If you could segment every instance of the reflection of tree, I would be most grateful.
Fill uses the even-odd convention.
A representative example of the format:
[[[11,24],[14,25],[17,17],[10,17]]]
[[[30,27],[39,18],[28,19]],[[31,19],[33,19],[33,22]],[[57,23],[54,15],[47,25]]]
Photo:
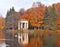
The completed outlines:
[[[48,30],[45,31],[43,35],[43,44],[44,44],[44,47],[57,47],[57,45],[56,44],[58,44],[56,43],[57,42],[57,33],[53,31],[53,33],[51,32],[51,30],[50,31]],[[50,34],[49,32],[51,32]],[[47,31],[47,32],[46,32]],[[48,31],[49,31],[49,32]],[[48,33],[47,33],[48,32]]]
[[[42,32],[36,30],[36,32],[34,32],[34,33],[30,35],[29,44],[30,47],[43,47],[43,41],[42,36]]]

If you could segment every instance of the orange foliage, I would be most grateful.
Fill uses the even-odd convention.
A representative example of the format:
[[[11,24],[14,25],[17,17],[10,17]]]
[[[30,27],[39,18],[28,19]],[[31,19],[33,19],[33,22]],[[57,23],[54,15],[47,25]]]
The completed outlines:
[[[58,34],[57,43],[57,47],[60,47],[60,34]]]
[[[5,25],[5,19],[2,17],[0,17],[0,30],[3,30]]]
[[[30,25],[38,27],[39,25],[39,27],[43,25],[42,23],[43,23],[44,14],[45,8],[44,6],[41,7],[31,8],[28,10],[28,14],[29,13],[31,18],[30,19]]]
[[[57,24],[60,24],[60,18],[57,19]]]
[[[58,16],[57,22],[58,26],[59,29],[60,27],[60,3],[56,3],[58,4],[53,4],[53,6],[54,6]]]
[[[37,39],[39,38],[31,38],[28,44],[27,45],[23,45],[20,47],[43,47],[43,42],[41,38]]]
[[[24,14],[19,18],[24,19],[30,20],[30,15],[26,13]]]
[[[43,47],[43,42],[41,38],[31,38],[29,45],[30,44],[29,46],[32,47]]]
[[[58,28],[60,28],[60,18],[57,19]]]

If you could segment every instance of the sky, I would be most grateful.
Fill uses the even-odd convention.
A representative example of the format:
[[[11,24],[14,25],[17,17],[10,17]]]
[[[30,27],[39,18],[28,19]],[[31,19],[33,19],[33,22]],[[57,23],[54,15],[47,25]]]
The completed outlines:
[[[54,3],[58,3],[59,2],[60,4],[60,0],[0,0],[0,16],[6,17],[7,10],[9,10],[13,5],[16,11],[18,11],[22,8],[27,9],[31,7],[32,7],[33,2],[38,2],[38,1],[42,3],[47,6],[48,6]]]

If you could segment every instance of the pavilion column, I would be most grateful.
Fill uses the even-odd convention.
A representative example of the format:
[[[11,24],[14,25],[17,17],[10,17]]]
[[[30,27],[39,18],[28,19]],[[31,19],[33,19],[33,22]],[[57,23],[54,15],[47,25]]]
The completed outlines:
[[[20,30],[20,22],[18,22],[18,30]]]
[[[26,23],[27,25],[27,29],[28,27],[28,23]]]
[[[22,44],[28,44],[28,33],[23,33],[23,34],[24,40],[23,38]]]
[[[22,38],[22,34],[18,33],[18,41],[19,43],[23,41]]]
[[[23,27],[22,28],[23,24],[22,22],[20,27],[22,27],[20,29],[24,28]]]

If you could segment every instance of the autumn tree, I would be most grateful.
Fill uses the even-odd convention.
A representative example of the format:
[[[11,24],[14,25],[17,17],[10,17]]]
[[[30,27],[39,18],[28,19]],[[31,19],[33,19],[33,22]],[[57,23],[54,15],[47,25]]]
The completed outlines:
[[[41,3],[40,5],[42,6],[34,7],[33,7],[27,10],[31,18],[30,19],[30,25],[35,27],[39,28],[43,26],[43,20],[44,16],[45,6],[44,7]]]
[[[1,15],[0,20],[0,31],[2,31],[4,29],[5,25],[5,20]]]
[[[28,13],[24,13],[20,18],[21,19],[25,19],[29,21],[30,19],[30,15]]]

